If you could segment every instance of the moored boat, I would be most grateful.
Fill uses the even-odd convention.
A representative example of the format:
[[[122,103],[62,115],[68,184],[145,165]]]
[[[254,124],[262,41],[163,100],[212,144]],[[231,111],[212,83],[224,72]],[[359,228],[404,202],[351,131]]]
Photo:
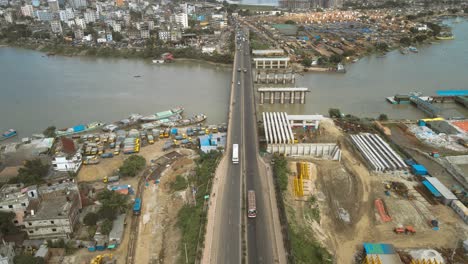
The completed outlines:
[[[161,59],[153,59],[152,62],[154,64],[164,64],[165,62],[165,60]]]
[[[346,71],[346,70],[343,64],[342,63],[338,63],[336,70],[336,72],[341,73],[345,73]]]
[[[418,49],[416,47],[412,46],[411,46],[407,49],[410,49],[408,50],[414,53],[418,53]]]
[[[66,136],[89,131],[102,127],[106,124],[99,122],[94,122],[86,125],[81,124],[70,128],[61,129],[56,131],[56,135],[59,136]]]
[[[177,122],[179,126],[186,126],[195,124],[200,123],[206,120],[207,116],[204,114],[197,114],[190,118],[186,119],[179,120],[178,122]]]
[[[408,54],[409,53],[409,49],[406,47],[402,48],[400,48],[400,53],[404,55]]]
[[[17,131],[13,129],[8,129],[7,131],[3,132],[0,138],[0,142],[1,141],[17,136]]]
[[[185,109],[181,107],[177,107],[172,109],[156,113],[156,114],[145,116],[140,119],[142,121],[147,122],[156,121],[164,119],[168,119],[175,116],[180,115],[184,110]]]

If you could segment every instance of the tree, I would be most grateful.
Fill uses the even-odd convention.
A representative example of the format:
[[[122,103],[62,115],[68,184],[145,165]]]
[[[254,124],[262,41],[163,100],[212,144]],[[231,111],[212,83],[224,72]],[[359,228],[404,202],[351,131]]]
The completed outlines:
[[[26,161],[23,167],[18,170],[18,176],[10,181],[12,183],[20,182],[26,184],[24,185],[29,185],[38,184],[43,182],[43,178],[47,175],[50,167],[48,164],[43,164],[41,160],[37,158],[38,159],[28,160]]]
[[[125,176],[129,176],[134,177],[140,171],[144,168],[146,164],[146,160],[142,156],[136,155],[132,155],[124,161],[123,165],[120,168],[120,173]]]
[[[88,212],[90,213],[86,214],[83,220],[83,223],[88,226],[92,226],[96,225],[96,224],[99,219],[99,217],[96,213],[92,212]]]
[[[112,37],[113,41],[119,42],[124,39],[123,38],[123,37],[121,33],[116,31],[112,31]]]
[[[114,191],[104,190],[98,194],[98,199],[102,205],[102,208],[109,208],[113,210],[117,213],[123,213],[127,209],[128,201],[128,196],[123,195]]]
[[[289,24],[293,25],[297,23],[296,22],[292,20],[289,20],[285,21],[285,24]]]
[[[177,175],[175,181],[170,184],[173,191],[179,191],[183,190],[187,188],[187,180],[181,175]]]
[[[341,62],[343,58],[343,56],[338,54],[334,54],[330,56],[329,61],[330,62],[336,64]]]
[[[56,127],[54,126],[50,126],[43,131],[44,136],[48,137],[49,138],[55,138],[56,135],[55,130],[56,132]]]
[[[379,121],[387,121],[388,120],[388,116],[385,114],[380,114],[378,118]]]
[[[408,37],[402,37],[400,40],[400,44],[404,46],[408,46],[411,45],[411,39]]]
[[[328,112],[329,112],[329,116],[333,118],[341,118],[342,114],[340,110],[336,108],[330,108]]]
[[[417,28],[415,27],[411,27],[410,30],[411,33],[415,34],[419,32]]]
[[[100,219],[106,219],[113,220],[116,218],[117,214],[117,212],[112,208],[108,206],[101,206],[101,207],[98,212],[98,217],[99,215]]]
[[[282,156],[275,156],[274,160],[275,160],[273,167],[274,174],[277,179],[277,183],[279,188],[282,192],[287,190],[288,180],[288,173],[289,173],[287,165],[287,160]]]
[[[383,42],[378,42],[380,43],[376,43],[375,46],[378,51],[384,52],[388,51],[388,47],[389,48],[387,43]]]
[[[429,22],[425,24],[427,25],[427,27],[432,30],[433,36],[435,36],[439,35],[442,29],[440,25],[433,23]]]
[[[422,42],[426,40],[427,39],[427,35],[426,35],[420,34],[422,35],[417,35],[415,38],[416,41],[418,42]]]
[[[0,234],[6,235],[11,234],[17,233],[19,231],[15,225],[14,225],[13,221],[15,218],[15,213],[11,212],[8,212],[0,211]]]
[[[101,225],[100,224],[100,229],[101,233],[105,235],[109,235],[109,234],[112,229],[113,225],[113,221],[108,219],[106,219],[106,221],[105,219]]]
[[[45,262],[43,258],[39,257],[35,257],[31,255],[23,254],[22,255],[18,255],[14,257],[14,263],[17,264],[44,264]]]
[[[310,67],[312,62],[313,61],[309,58],[304,58],[302,61],[302,65],[306,67]]]

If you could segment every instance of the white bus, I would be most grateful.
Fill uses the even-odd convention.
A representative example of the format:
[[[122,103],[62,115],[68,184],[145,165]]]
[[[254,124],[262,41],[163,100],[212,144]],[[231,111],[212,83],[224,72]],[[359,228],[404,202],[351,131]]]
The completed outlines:
[[[232,159],[233,164],[238,164],[239,162],[239,151],[238,144],[233,144],[233,148]]]

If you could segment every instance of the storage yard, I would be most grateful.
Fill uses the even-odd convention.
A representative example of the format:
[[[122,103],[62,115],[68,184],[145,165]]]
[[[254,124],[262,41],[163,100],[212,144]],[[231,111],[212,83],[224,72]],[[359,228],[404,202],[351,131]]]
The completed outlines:
[[[362,248],[363,242],[374,242],[391,243],[398,251],[407,249],[430,248],[443,252],[442,256],[447,257],[445,248],[457,247],[460,240],[466,240],[468,236],[466,221],[468,211],[452,190],[452,185],[446,186],[444,177],[450,178],[450,182],[458,182],[446,170],[431,166],[419,165],[421,155],[432,161],[439,159],[455,164],[461,172],[465,163],[465,158],[438,157],[446,153],[453,153],[453,150],[439,150],[429,146],[425,146],[408,130],[403,131],[399,128],[407,126],[402,124],[387,126],[383,123],[378,130],[385,131],[387,135],[376,135],[377,130],[367,128],[349,129],[357,126],[346,120],[337,120],[338,126],[324,118],[313,131],[294,130],[294,138],[301,138],[317,142],[334,142],[339,145],[342,153],[340,161],[331,161],[305,156],[290,157],[288,194],[285,200],[286,206],[296,209],[294,214],[288,213],[288,217],[293,217],[296,225],[304,226],[310,236],[321,242],[335,258],[338,263],[349,263]],[[307,164],[309,175],[305,179],[300,164]],[[408,159],[407,154],[402,155],[402,151],[409,154],[418,153],[414,160]],[[318,201],[315,206],[308,203],[311,196]],[[388,143],[386,136],[397,141]],[[438,180],[442,170],[445,175],[442,179]],[[319,213],[314,210],[318,205]],[[400,146],[395,150],[395,143]]]

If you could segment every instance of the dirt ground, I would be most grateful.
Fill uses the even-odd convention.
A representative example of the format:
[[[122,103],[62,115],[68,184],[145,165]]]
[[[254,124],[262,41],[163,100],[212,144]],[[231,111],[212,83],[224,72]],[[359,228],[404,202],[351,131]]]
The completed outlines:
[[[113,176],[115,172],[123,163],[123,161],[130,155],[125,155],[121,152],[120,154],[111,158],[105,159],[101,159],[100,163],[95,165],[83,165],[78,173],[77,177],[79,182],[87,182],[98,181],[102,180],[106,176]],[[138,154],[145,157],[149,166],[151,160],[164,154],[162,148],[164,145],[165,140],[158,140],[155,144],[143,146]]]
[[[362,249],[362,242],[375,242],[392,243],[398,248],[437,247],[454,247],[459,240],[467,237],[468,229],[462,221],[451,208],[443,205],[431,205],[416,191],[411,187],[418,182],[407,180],[408,175],[395,173],[377,174],[369,171],[360,157],[344,139],[344,134],[330,122],[326,121],[321,123],[321,133],[317,135],[317,141],[322,142],[321,135],[324,135],[329,142],[339,142],[342,152],[342,158],[341,162],[320,160],[308,160],[317,167],[316,196],[319,202],[320,214],[320,223],[309,222],[313,229],[317,240],[321,241],[325,247],[329,248],[338,263],[351,263],[357,250]],[[384,194],[385,184],[390,181],[400,181],[409,186],[409,193],[415,199],[409,200],[396,194],[391,191],[389,197]],[[373,202],[378,198],[382,198],[393,221],[386,223],[382,223]],[[393,228],[399,224],[413,225],[417,232],[414,236],[393,234]],[[437,219],[440,224],[441,231],[433,231],[428,224],[429,219]],[[339,213],[343,209],[350,215],[350,223],[341,220]],[[303,214],[300,208],[296,208],[296,218],[303,218]]]
[[[172,193],[170,183],[174,181],[177,175],[187,176],[191,173],[194,167],[194,163],[192,159],[188,157],[183,157],[175,162],[169,169],[165,170],[161,176],[159,185],[154,184],[150,184],[144,189],[142,222],[140,222],[139,233],[136,254],[136,259],[135,263],[175,263],[179,257],[180,250],[178,247],[181,235],[176,225],[177,215],[179,210],[187,200],[186,191]]]

